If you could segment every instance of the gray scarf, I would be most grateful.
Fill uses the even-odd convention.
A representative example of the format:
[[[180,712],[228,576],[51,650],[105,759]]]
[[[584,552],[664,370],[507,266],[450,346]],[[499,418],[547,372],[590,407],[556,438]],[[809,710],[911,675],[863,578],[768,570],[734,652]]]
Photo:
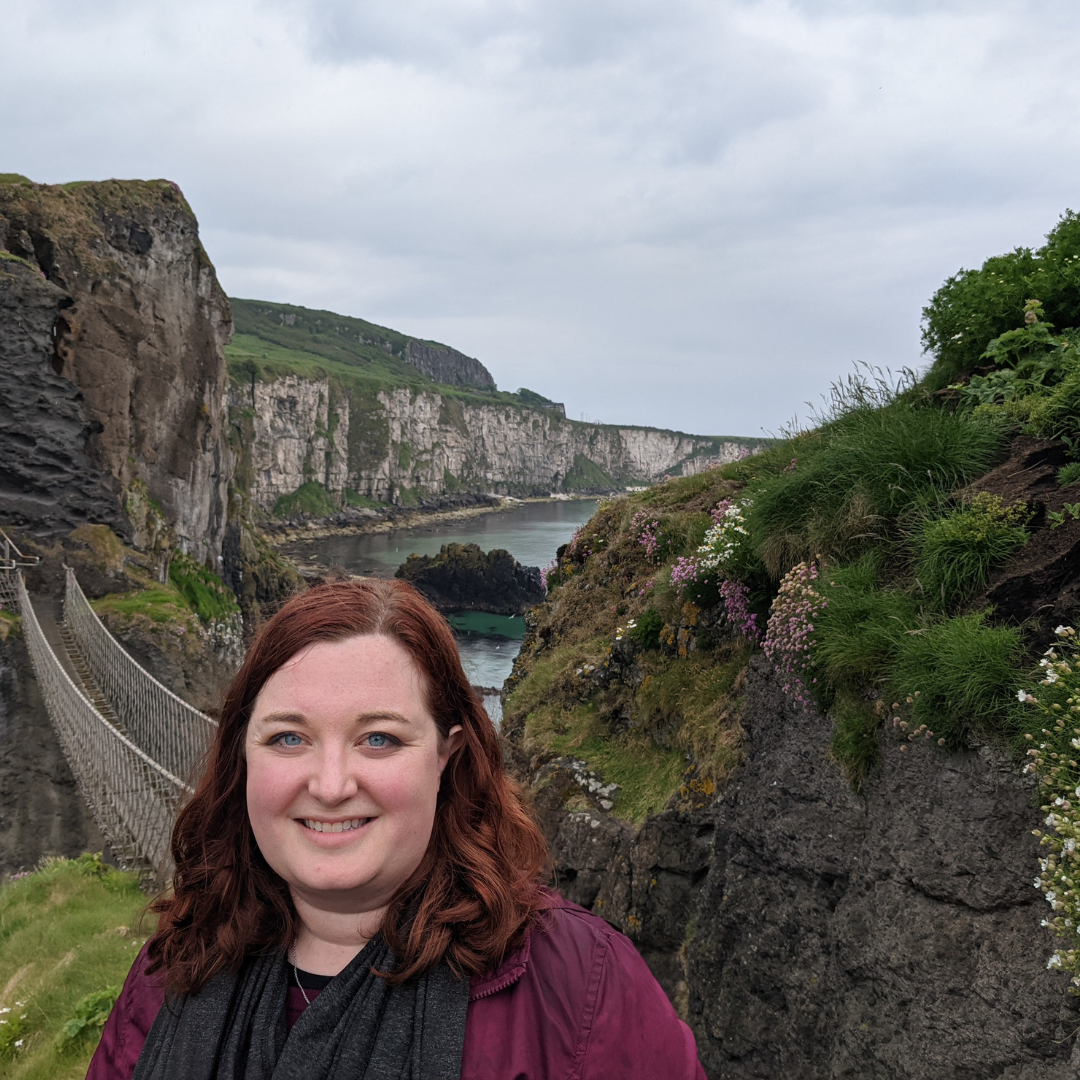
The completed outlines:
[[[444,963],[403,986],[391,987],[371,969],[391,970],[394,958],[380,934],[318,995],[289,1032],[286,1026],[286,1001],[290,972],[280,954],[249,958],[239,973],[219,973],[198,994],[166,999],[153,1023],[131,1080],[459,1080],[470,980],[456,978]]]

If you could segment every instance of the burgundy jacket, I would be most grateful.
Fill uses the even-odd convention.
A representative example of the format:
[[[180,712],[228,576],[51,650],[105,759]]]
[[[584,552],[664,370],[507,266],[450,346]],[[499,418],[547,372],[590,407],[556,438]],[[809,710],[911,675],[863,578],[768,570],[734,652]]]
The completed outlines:
[[[692,1034],[676,1013],[632,943],[600,918],[560,899],[547,928],[535,931],[517,953],[507,959],[494,973],[472,978],[460,1080],[705,1080]],[[130,1080],[145,1039],[163,1000],[163,991],[155,976],[146,975],[146,947],[138,955],[109,1019],[86,1080]]]

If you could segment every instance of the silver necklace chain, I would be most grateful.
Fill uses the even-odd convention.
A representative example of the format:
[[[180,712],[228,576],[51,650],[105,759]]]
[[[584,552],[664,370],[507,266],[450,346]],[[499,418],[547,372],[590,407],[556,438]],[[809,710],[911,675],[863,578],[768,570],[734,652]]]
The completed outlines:
[[[299,979],[298,970],[296,962],[296,945],[294,940],[290,950],[291,954],[291,965],[293,970],[296,983],[301,992],[306,1004],[310,1006],[311,1002],[306,993],[306,992]]]

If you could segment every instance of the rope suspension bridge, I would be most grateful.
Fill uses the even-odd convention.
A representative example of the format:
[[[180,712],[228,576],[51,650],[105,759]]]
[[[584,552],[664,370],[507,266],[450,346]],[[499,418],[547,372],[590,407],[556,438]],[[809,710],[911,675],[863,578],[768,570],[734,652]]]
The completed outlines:
[[[134,661],[101,622],[84,595],[72,569],[66,567],[63,618],[59,622],[43,613],[41,620],[27,592],[22,570],[37,564],[37,556],[25,556],[0,529],[0,606],[8,606],[20,615],[27,649],[50,718],[79,789],[120,866],[139,871],[164,884],[172,875],[170,840],[176,811],[183,798],[192,792],[216,723],[181,699]]]

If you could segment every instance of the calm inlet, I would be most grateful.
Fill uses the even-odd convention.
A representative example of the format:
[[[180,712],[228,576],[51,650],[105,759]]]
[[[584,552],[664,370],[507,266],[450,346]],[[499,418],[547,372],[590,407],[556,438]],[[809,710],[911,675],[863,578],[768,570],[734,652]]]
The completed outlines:
[[[383,533],[337,536],[289,546],[289,552],[328,565],[337,565],[352,573],[369,576],[390,577],[409,554],[436,555],[444,543],[476,543],[485,551],[500,548],[507,550],[520,564],[543,567],[551,562],[559,546],[569,541],[577,527],[592,516],[597,506],[596,500],[572,500],[521,504],[508,509],[466,519]],[[510,672],[525,631],[522,618],[463,612],[449,616],[467,675],[475,686],[498,688]],[[499,720],[498,696],[489,695],[484,701],[495,720]]]

